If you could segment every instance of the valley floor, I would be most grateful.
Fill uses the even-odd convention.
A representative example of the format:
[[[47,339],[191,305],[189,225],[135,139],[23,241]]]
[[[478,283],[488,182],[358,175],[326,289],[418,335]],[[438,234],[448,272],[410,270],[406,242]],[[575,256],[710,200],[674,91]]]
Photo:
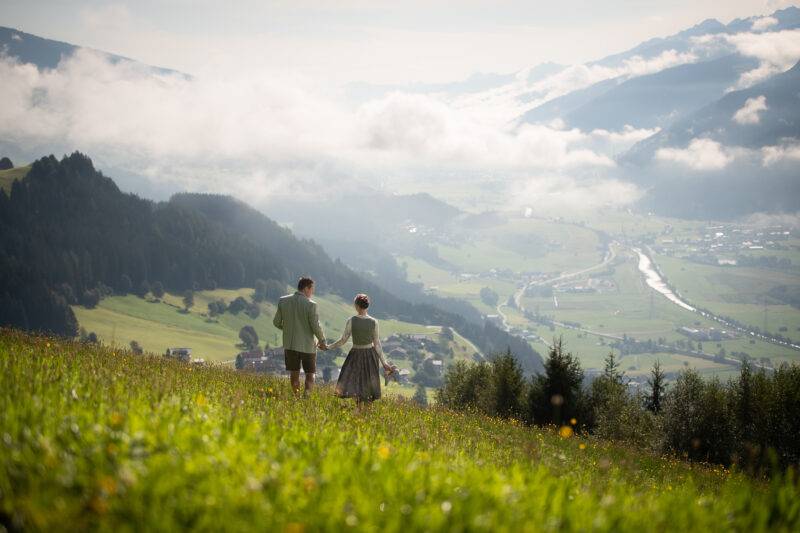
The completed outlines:
[[[306,399],[292,396],[282,380],[215,367],[194,367],[160,357],[136,356],[126,351],[26,335],[6,330],[0,332],[0,432],[5,453],[0,454],[0,523],[9,529],[266,530],[275,531],[354,530],[601,531],[788,531],[800,528],[800,488],[793,477],[763,483],[719,467],[707,467],[576,436],[562,438],[555,431],[526,428],[519,424],[440,409],[424,409],[400,400],[382,400],[361,413],[323,388]]]

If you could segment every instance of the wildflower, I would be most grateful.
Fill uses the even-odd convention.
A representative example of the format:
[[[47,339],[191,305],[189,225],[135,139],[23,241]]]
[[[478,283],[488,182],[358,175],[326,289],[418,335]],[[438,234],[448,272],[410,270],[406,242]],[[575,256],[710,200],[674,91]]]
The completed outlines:
[[[586,448],[586,444],[584,443],[580,443],[579,445],[579,449],[581,450],[585,450]]]
[[[200,407],[203,407],[207,405],[207,400],[203,394],[201,393],[202,394],[198,394],[195,400],[196,404]]]
[[[122,425],[123,420],[123,416],[118,412],[113,412],[110,416],[110,423],[111,427],[116,428]]]
[[[103,492],[107,494],[112,495],[116,492],[117,486],[116,481],[112,477],[108,476],[104,476],[98,480],[98,486]]]
[[[559,433],[560,437],[564,438],[568,438],[572,436],[573,434],[573,429],[569,426],[561,426],[560,430],[559,428]]]
[[[391,450],[388,444],[384,443],[378,448],[378,455],[381,459],[386,460],[390,456],[391,452]]]
[[[304,524],[300,523],[293,522],[285,525],[284,531],[286,533],[302,533],[306,530]]]

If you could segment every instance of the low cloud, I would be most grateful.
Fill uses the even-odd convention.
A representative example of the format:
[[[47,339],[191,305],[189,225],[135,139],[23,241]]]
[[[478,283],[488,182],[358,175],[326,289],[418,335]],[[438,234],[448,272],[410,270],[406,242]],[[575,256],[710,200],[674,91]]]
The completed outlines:
[[[393,179],[459,179],[467,175],[490,174],[505,179],[545,175],[548,191],[561,179],[566,188],[579,190],[587,175],[592,177],[588,189],[600,195],[606,172],[616,167],[611,156],[620,145],[631,144],[649,134],[650,130],[599,131],[588,133],[556,126],[526,125],[515,130],[486,119],[485,115],[430,96],[393,94],[351,110],[309,87],[301,87],[293,81],[250,71],[240,76],[186,77],[158,72],[135,62],[121,61],[113,64],[102,54],[82,49],[61,62],[57,69],[44,71],[6,59],[0,62],[0,139],[21,146],[54,146],[85,151],[103,165],[179,189],[232,193],[256,203],[276,193],[334,194],[341,191],[341,184],[391,184]],[[577,198],[578,191],[564,197]]]
[[[641,198],[642,191],[630,183],[617,180],[586,180],[578,181],[556,176],[541,175],[521,180],[516,184],[511,206],[522,210],[529,207],[538,214],[563,214],[564,207],[571,211],[593,211],[606,208],[613,208],[628,205]]]
[[[649,58],[635,56],[624,60],[619,66],[611,67],[595,64],[584,64],[572,65],[541,80],[530,83],[522,76],[513,83],[494,89],[458,98],[453,101],[454,106],[460,109],[479,111],[495,124],[504,125],[516,120],[527,111],[560,96],[576,90],[585,88],[602,81],[617,78],[622,79],[654,73],[667,68],[697,61],[698,57],[692,52],[681,53],[671,49]]]
[[[746,32],[734,34],[721,34],[700,36],[694,39],[695,44],[702,46],[709,46],[715,43],[726,43],[731,46],[739,53],[747,57],[753,57],[759,61],[759,66],[742,74],[736,85],[728,90],[735,90],[749,87],[775,74],[786,71],[797,63],[800,59],[800,29],[760,33]]]
[[[697,171],[710,171],[723,169],[734,160],[734,155],[720,143],[706,138],[699,138],[691,141],[687,148],[662,148],[656,151],[656,160],[675,163]]]
[[[771,166],[783,162],[796,162],[800,161],[800,143],[795,141],[784,145],[763,147],[761,151],[762,159],[762,164],[766,167]]]
[[[752,31],[763,31],[779,23],[778,19],[774,17],[768,16],[764,16],[766,17],[761,17],[754,20],[751,27]]]
[[[736,123],[743,125],[748,125],[760,123],[760,113],[768,109],[765,95],[761,95],[753,98],[748,98],[742,108],[736,111],[732,118]]]

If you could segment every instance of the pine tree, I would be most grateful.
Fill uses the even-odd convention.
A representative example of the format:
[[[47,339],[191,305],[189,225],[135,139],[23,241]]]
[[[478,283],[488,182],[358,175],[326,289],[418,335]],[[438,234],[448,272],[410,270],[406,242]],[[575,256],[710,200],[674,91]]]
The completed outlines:
[[[666,387],[665,378],[665,374],[661,368],[660,362],[656,360],[651,371],[651,376],[647,381],[651,390],[649,398],[647,400],[647,408],[657,414],[661,412]]]
[[[525,382],[522,370],[515,357],[509,349],[503,354],[495,358],[492,363],[492,377],[494,384],[494,413],[498,416],[505,418],[513,418],[518,417],[523,413],[522,402],[525,386]]]
[[[255,288],[253,293],[252,298],[254,302],[263,302],[266,298],[266,293],[267,289],[266,282],[262,279],[257,279],[255,282]]]
[[[125,295],[131,292],[133,286],[130,277],[126,274],[122,274],[119,287],[121,294]]]
[[[188,312],[190,308],[194,306],[194,296],[193,291],[187,290],[184,294],[182,301],[186,312]]]
[[[159,280],[153,283],[151,290],[152,293],[155,298],[160,299],[164,296],[165,292],[164,286]]]
[[[427,395],[426,390],[424,386],[420,384],[418,384],[414,395],[413,400],[418,404],[422,406],[427,406],[428,404]]]
[[[739,438],[742,443],[752,443],[755,437],[753,429],[754,425],[753,417],[754,413],[753,380],[751,366],[748,361],[744,361],[741,366],[740,375],[734,386],[734,411]]]
[[[581,409],[582,393],[581,388],[584,376],[579,359],[572,354],[564,350],[563,341],[560,337],[554,341],[544,365],[546,373],[534,377],[529,390],[528,403],[528,417],[530,421],[539,424],[554,424],[561,425],[572,418],[577,418]]]

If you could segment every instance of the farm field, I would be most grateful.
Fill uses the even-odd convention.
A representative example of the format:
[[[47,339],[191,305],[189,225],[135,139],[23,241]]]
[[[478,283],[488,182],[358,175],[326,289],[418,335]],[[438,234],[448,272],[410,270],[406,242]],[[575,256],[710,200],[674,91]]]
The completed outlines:
[[[0,516],[15,529],[48,530],[192,529],[203,530],[337,531],[346,529],[394,531],[435,530],[510,531],[546,530],[561,531],[792,531],[800,527],[800,487],[792,476],[763,483],[723,468],[691,464],[590,438],[561,436],[555,431],[530,428],[511,422],[436,408],[422,409],[406,401],[383,399],[361,414],[323,387],[306,399],[293,396],[283,380],[216,367],[197,367],[100,346],[33,337],[5,330],[0,333],[0,430],[8,453],[0,454]]]
[[[417,283],[422,283],[434,293],[439,296],[456,298],[469,302],[485,315],[497,314],[496,307],[487,305],[480,297],[480,290],[486,286],[497,293],[499,302],[504,302],[516,291],[516,284],[510,281],[491,278],[487,279],[475,277],[465,278],[431,265],[425,261],[406,256],[401,256],[396,259],[401,265],[405,265],[408,280]]]
[[[531,272],[559,272],[587,267],[599,262],[602,258],[601,244],[597,235],[593,230],[576,225],[560,223],[534,218],[510,217],[504,223],[470,232],[467,242],[459,246],[438,246],[439,256],[466,272],[485,272],[492,269],[512,271],[516,273]]]
[[[765,316],[765,303],[767,312],[767,331],[774,334],[779,333],[791,337],[797,337],[800,333],[800,309],[781,303],[766,293],[779,286],[800,286],[800,275],[779,271],[757,268],[713,266],[699,264],[675,257],[658,255],[656,261],[672,285],[691,303],[706,308],[719,315],[731,317],[743,323],[763,329]],[[787,328],[783,332],[779,328]]]

